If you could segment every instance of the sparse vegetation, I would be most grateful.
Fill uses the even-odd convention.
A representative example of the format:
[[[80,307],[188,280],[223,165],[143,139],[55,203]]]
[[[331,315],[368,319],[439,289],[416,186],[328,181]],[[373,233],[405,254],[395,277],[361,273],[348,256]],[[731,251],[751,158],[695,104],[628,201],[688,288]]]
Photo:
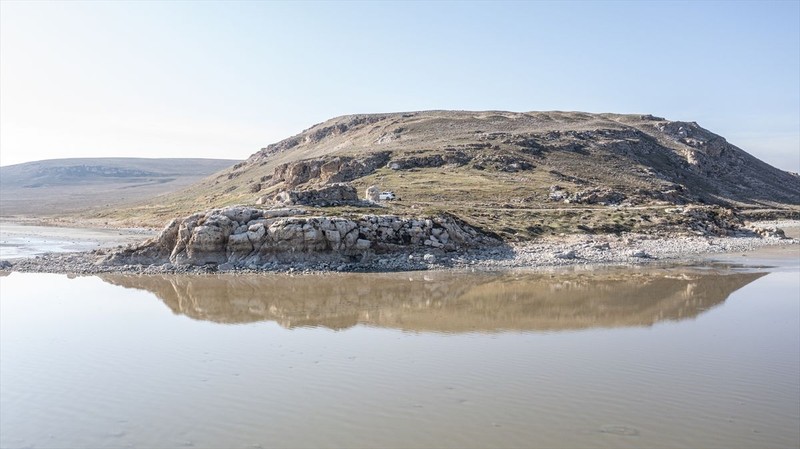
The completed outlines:
[[[250,158],[185,189],[118,210],[94,211],[93,218],[161,226],[171,219],[198,211],[238,204],[255,206],[259,202],[269,205],[269,199],[282,190],[318,188],[327,182],[349,182],[360,192],[373,185],[396,193],[398,200],[377,205],[385,214],[434,216],[448,213],[511,241],[528,240],[550,235],[636,232],[655,233],[669,227],[685,227],[684,218],[670,210],[689,203],[735,207],[742,211],[767,209],[780,214],[800,214],[800,178],[767,165],[693,123],[673,122],[652,116],[555,112],[516,113],[432,111],[400,114],[355,115],[332,119],[253,154]],[[373,208],[310,208],[313,214],[350,216],[375,212]],[[743,184],[759,187],[741,189]]]
[[[1,216],[23,215],[44,217],[75,213],[86,214],[88,210],[95,210],[98,217],[109,217],[115,222],[115,212],[120,206],[135,204],[145,200],[149,202],[157,195],[169,193],[195,183],[213,173],[232,165],[235,160],[188,159],[89,158],[40,161],[0,167],[0,212]],[[161,208],[163,213],[169,213]]]

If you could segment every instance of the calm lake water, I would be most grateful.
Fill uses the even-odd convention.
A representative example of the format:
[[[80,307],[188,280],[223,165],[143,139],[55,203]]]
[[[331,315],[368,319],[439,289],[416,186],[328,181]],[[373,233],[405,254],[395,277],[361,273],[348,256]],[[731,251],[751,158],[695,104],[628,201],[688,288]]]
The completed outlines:
[[[389,447],[704,448],[787,448],[800,446],[800,271],[795,257],[774,268],[744,268],[719,264],[704,267],[498,274],[422,273],[309,276],[216,276],[200,277],[112,275],[85,277],[13,273],[0,279],[0,446],[48,448],[184,447],[233,448]]]

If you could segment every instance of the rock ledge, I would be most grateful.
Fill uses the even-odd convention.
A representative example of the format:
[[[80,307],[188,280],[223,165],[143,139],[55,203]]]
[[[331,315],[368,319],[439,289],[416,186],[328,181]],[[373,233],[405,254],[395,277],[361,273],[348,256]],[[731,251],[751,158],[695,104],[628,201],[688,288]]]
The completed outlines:
[[[412,218],[389,215],[366,215],[356,218],[334,217],[303,217],[301,211],[291,209],[265,210],[243,207],[230,207],[196,214],[171,221],[158,236],[139,244],[112,251],[104,256],[99,263],[103,265],[125,265],[129,264],[152,265],[166,264],[199,266],[208,265],[223,265],[231,267],[243,267],[273,263],[313,261],[318,262],[322,260],[348,262],[361,261],[376,254],[409,253],[421,250],[441,253],[500,245],[500,241],[449,215],[427,218]]]

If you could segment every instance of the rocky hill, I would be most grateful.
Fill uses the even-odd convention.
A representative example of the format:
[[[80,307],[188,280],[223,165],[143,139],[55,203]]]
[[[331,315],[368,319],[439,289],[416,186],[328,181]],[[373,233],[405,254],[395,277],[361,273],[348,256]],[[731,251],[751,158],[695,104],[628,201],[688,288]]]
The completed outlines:
[[[140,201],[189,186],[218,171],[233,165],[238,161],[223,159],[190,159],[100,158],[72,158],[47,160],[0,167],[0,216],[23,215],[46,216],[98,208],[105,209]]]
[[[319,215],[390,214],[402,216],[436,216],[446,212],[504,239],[524,240],[547,234],[583,232],[598,233],[633,231],[646,232],[688,223],[686,211],[700,205],[742,210],[780,210],[792,215],[800,211],[800,177],[762,162],[694,122],[678,122],[648,115],[595,114],[572,112],[504,112],[428,111],[404,113],[353,115],[334,118],[256,152],[250,158],[181,191],[128,209],[125,214],[163,225],[169,219],[207,209],[236,204],[266,208],[285,203],[287,198],[315,197],[313,192],[342,183],[363,198],[367,186],[394,192],[398,200],[378,203],[381,209],[364,211],[364,204],[350,201],[306,201],[310,213]],[[728,212],[705,208],[700,216],[724,219]],[[337,199],[351,195],[338,192]]]

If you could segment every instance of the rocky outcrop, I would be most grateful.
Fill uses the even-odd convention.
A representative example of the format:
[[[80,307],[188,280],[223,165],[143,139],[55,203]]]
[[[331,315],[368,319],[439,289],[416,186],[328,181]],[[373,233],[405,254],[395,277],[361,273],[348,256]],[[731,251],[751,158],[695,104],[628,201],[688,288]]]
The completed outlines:
[[[764,227],[752,225],[748,228],[756,234],[762,237],[767,238],[775,238],[786,239],[787,237],[784,230],[775,226],[768,226]]]
[[[550,201],[579,204],[619,205],[628,197],[623,193],[607,188],[594,187],[577,192],[571,194],[562,187],[557,185],[550,186],[549,195]]]
[[[180,265],[230,264],[236,266],[325,258],[347,260],[360,259],[371,254],[410,252],[417,250],[446,252],[500,244],[498,240],[479,231],[451,216],[442,216],[425,219],[367,215],[355,219],[340,217],[301,217],[297,216],[275,217],[272,211],[241,207],[232,207],[192,215],[181,220],[174,220],[155,238],[138,245],[125,248],[107,255],[100,263],[109,264],[145,264],[149,265],[169,263]]]
[[[374,185],[368,187],[365,191],[365,196],[366,200],[373,202],[378,202],[380,199],[380,190],[378,186]]]
[[[513,173],[521,171],[533,170],[536,166],[526,159],[512,155],[496,154],[481,154],[474,158],[472,167],[479,170],[485,170],[489,168],[504,172]]]
[[[312,181],[320,184],[348,182],[370,174],[387,163],[390,156],[390,152],[378,152],[363,158],[345,157],[347,156],[328,158],[307,159],[279,165],[275,168],[271,181],[273,185],[283,182],[286,187],[291,188]]]
[[[704,206],[689,206],[679,211],[684,221],[693,232],[698,235],[731,236],[736,235],[748,231],[743,230],[744,222],[733,210],[714,206],[702,207]]]
[[[298,205],[303,205],[321,207],[348,205],[359,204],[359,199],[356,190],[352,185],[337,183],[317,189],[283,191],[277,194],[273,200],[285,206]]]
[[[614,205],[619,204],[626,199],[626,195],[620,192],[607,188],[592,188],[580,191],[571,196],[569,202],[580,204],[597,204]]]
[[[353,131],[384,120],[387,116],[379,114],[370,114],[368,115],[355,115],[344,117],[333,124],[321,123],[313,126],[305,130],[300,134],[269,145],[258,152],[251,156],[250,160],[257,162],[276,154],[290,150],[298,146],[303,145],[316,144],[326,139],[340,135],[349,131]]]
[[[472,160],[472,156],[460,151],[454,152],[447,152],[443,154],[436,154],[420,156],[409,156],[397,158],[392,160],[388,163],[388,167],[393,170],[407,170],[417,168],[426,168],[439,167],[445,165],[451,164],[459,166],[465,165]]]
[[[716,168],[715,165],[727,165],[732,161],[722,157],[729,145],[726,139],[702,128],[695,122],[663,122],[656,127],[670,139],[685,145],[681,152],[688,164],[690,169],[696,172],[703,173]]]
[[[536,167],[532,162],[523,157],[512,154],[498,154],[492,153],[488,154],[478,153],[477,150],[486,149],[487,145],[477,144],[475,145],[464,145],[464,149],[446,148],[442,154],[431,154],[416,156],[405,156],[392,159],[386,166],[393,170],[406,170],[441,167],[447,165],[459,167],[472,163],[472,167],[480,170],[493,169],[510,173],[527,170],[531,170]]]

